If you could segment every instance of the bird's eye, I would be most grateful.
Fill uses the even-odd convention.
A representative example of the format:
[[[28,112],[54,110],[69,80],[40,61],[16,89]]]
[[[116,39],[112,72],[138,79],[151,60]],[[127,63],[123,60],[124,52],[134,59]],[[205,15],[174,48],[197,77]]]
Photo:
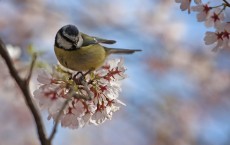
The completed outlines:
[[[75,36],[71,36],[64,32],[62,33],[61,34],[62,38],[71,43],[76,43],[76,39]],[[78,41],[78,40],[77,39],[77,41]]]

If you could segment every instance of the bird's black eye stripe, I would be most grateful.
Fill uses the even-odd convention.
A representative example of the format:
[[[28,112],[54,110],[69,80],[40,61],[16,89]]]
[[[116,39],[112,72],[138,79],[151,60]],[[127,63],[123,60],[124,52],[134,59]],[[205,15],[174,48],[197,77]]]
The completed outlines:
[[[76,42],[67,37],[63,34],[63,31],[61,31],[60,35],[67,41],[71,43],[76,43]]]
[[[64,49],[66,51],[74,51],[78,49],[80,48],[77,48],[77,47],[73,45],[70,49],[66,49],[62,46],[61,46],[57,43],[55,43],[55,46],[61,49]]]
[[[80,48],[78,48],[74,45],[71,45],[73,46],[69,49],[67,49],[62,46],[61,47],[59,43],[57,43],[57,35],[55,38],[55,46],[59,48],[64,49],[66,51],[74,51],[78,49]]]

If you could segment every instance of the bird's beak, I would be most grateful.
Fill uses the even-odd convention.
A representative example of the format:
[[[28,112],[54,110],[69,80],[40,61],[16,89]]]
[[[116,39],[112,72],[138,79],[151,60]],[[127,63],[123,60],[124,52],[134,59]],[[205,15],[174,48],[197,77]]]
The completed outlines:
[[[78,48],[78,47],[77,43],[72,44],[77,48]]]

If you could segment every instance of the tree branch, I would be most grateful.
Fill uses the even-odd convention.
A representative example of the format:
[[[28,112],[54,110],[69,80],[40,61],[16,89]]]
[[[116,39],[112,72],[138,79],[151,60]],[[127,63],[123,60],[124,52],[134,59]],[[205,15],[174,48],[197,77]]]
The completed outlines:
[[[230,7],[230,3],[226,0],[222,0],[225,2],[226,6]]]
[[[53,140],[55,133],[56,135],[57,127],[58,126],[62,113],[70,100],[72,96],[70,94],[69,98],[67,98],[62,106],[62,107],[58,113],[58,114],[55,120],[55,124],[54,125],[51,133],[48,139],[49,143],[50,142]]]
[[[37,58],[37,54],[35,53],[34,55],[33,53],[32,60],[28,74],[25,80],[27,85],[29,85],[30,80],[32,75],[33,69]]]
[[[35,58],[33,63],[32,61],[32,67],[31,65],[30,71],[28,76],[29,76],[26,81],[19,77],[18,73],[13,65],[13,64],[7,51],[5,45],[1,39],[0,40],[0,54],[3,58],[4,59],[6,64],[8,67],[10,74],[16,82],[19,87],[20,88],[22,92],[26,103],[33,116],[35,123],[36,123],[37,131],[39,138],[41,144],[44,145],[50,145],[50,144],[47,140],[44,129],[41,117],[33,103],[32,99],[31,98],[31,94],[30,94],[28,85],[27,80],[29,83],[29,80],[31,76],[32,71],[35,60]]]
[[[87,82],[83,80],[82,82],[81,80],[82,85],[83,85],[86,92],[87,92],[88,96],[84,96],[86,97],[88,97],[84,99],[88,100],[92,100],[92,98],[93,98],[91,93],[88,87],[88,83]]]
[[[62,113],[70,100],[71,100],[72,96],[74,98],[88,100],[92,99],[92,96],[87,86],[85,86],[83,87],[86,87],[88,90],[86,90],[89,95],[90,96],[85,96],[78,94],[77,95],[75,91],[74,93],[74,89],[70,86],[66,86],[68,89],[69,87],[69,93],[68,91],[69,95],[67,99],[66,97],[66,99],[55,120],[55,124],[54,125],[51,133],[48,139],[49,142],[53,142],[52,141],[56,133],[58,124],[59,124]],[[86,84],[83,80],[82,83],[84,82],[85,85],[86,85]]]

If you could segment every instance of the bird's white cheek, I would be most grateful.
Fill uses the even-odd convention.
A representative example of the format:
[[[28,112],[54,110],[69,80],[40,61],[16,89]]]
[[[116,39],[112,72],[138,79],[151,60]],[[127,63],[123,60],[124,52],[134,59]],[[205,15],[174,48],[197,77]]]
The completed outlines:
[[[81,47],[83,43],[83,39],[80,33],[79,33],[78,37],[79,39],[77,45],[78,49],[79,48]]]
[[[71,43],[62,38],[60,34],[58,34],[57,39],[57,43],[62,47],[66,49],[71,49],[72,45]]]

